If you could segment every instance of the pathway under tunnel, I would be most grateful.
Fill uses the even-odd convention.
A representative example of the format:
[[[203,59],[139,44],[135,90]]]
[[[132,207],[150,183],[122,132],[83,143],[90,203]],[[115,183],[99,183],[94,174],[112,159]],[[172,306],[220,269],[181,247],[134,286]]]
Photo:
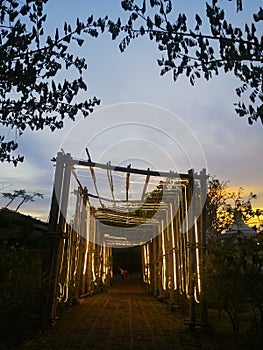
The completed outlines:
[[[107,292],[98,294],[80,299],[80,303],[66,309],[59,320],[50,328],[41,334],[30,340],[25,344],[22,350],[70,350],[74,349],[83,350],[157,350],[161,349],[172,350],[178,350],[201,349],[199,337],[188,330],[185,324],[184,316],[181,311],[171,312],[167,304],[151,296],[146,289],[145,283],[144,285],[141,280],[132,275],[129,281],[114,280],[112,285]]]

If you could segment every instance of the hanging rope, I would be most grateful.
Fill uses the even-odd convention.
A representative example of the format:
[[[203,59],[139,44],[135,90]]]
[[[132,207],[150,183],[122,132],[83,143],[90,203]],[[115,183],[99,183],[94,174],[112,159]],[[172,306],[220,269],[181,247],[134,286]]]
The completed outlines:
[[[148,185],[150,179],[150,175],[148,174],[145,179],[144,187],[143,190],[141,198],[142,203],[144,200],[145,195]],[[149,171],[149,168],[148,169]]]
[[[128,171],[126,174],[126,201],[128,204],[129,198],[129,185],[130,185],[129,181],[130,177],[130,173]]]
[[[112,169],[111,171],[110,167],[107,170],[107,175],[109,183],[112,196],[114,204],[114,207],[116,207],[116,203],[114,193],[113,181],[112,174]],[[107,164],[110,166],[111,166],[111,162],[109,161]]]
[[[104,207],[104,205],[101,200],[97,186],[96,181],[95,171],[94,170],[92,166],[88,167],[90,168],[90,170],[92,177],[94,185],[95,190],[97,194],[99,201],[102,207]]]

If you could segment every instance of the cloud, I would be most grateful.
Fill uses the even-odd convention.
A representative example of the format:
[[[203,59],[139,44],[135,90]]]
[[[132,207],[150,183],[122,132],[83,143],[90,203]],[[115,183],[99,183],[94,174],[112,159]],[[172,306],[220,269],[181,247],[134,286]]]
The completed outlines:
[[[88,158],[84,147],[88,147],[94,161],[109,162],[126,165],[130,162],[135,166],[144,168],[151,167],[160,170],[185,172],[192,166],[198,171],[205,166],[211,175],[215,175],[222,181],[230,180],[233,186],[248,188],[254,188],[256,193],[262,193],[263,160],[262,155],[262,126],[258,123],[254,126],[248,126],[246,119],[239,118],[235,113],[233,104],[236,100],[235,91],[238,81],[230,74],[214,78],[208,82],[199,79],[192,88],[187,78],[181,77],[175,84],[170,73],[160,78],[156,58],[160,56],[153,43],[146,39],[134,42],[123,55],[118,51],[118,41],[112,41],[107,34],[97,39],[88,39],[80,53],[87,58],[89,67],[84,76],[88,84],[89,90],[80,96],[88,99],[94,95],[102,99],[102,104],[93,114],[84,121],[80,117],[79,122],[66,122],[65,128],[53,134],[49,131],[39,132],[26,132],[20,139],[21,153],[25,154],[25,162],[16,168],[6,164],[1,164],[1,184],[12,185],[7,191],[23,187],[29,191],[39,191],[45,194],[45,200],[29,204],[25,209],[47,217],[49,209],[53,180],[54,164],[49,160],[62,148],[76,157]],[[105,13],[119,16],[120,6],[114,6],[108,1],[74,2],[74,7],[72,2],[66,0],[64,6],[59,9],[54,2],[49,2],[47,7],[50,29],[57,26],[58,10],[62,19],[72,23],[79,14],[86,17],[92,13],[99,16]],[[259,197],[263,207],[263,195]],[[185,8],[185,1],[179,4]],[[131,101],[129,108],[124,107]],[[113,109],[113,105],[120,106]]]

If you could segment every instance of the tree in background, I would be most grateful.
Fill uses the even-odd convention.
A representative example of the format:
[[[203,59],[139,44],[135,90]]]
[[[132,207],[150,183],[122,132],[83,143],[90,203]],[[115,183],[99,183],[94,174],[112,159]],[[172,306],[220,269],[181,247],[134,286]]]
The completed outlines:
[[[76,43],[78,47],[83,45],[84,40],[80,35],[84,33],[93,37],[98,35],[91,15],[84,24],[78,18],[74,27],[66,22],[60,31],[56,29],[53,36],[45,35],[44,29],[47,16],[44,12],[44,6],[49,0],[28,0],[24,1],[6,0],[0,0],[0,125],[7,128],[6,134],[10,134],[10,128],[15,132],[12,137],[0,135],[0,162],[11,162],[15,165],[24,160],[23,156],[14,154],[18,147],[17,139],[26,129],[39,130],[49,127],[51,131],[63,128],[64,119],[68,118],[74,121],[78,112],[82,113],[84,117],[88,116],[99,103],[97,97],[79,102],[74,102],[79,93],[87,90],[87,86],[82,77],[82,73],[87,67],[85,59],[72,55],[70,44]],[[58,82],[58,75],[63,70],[69,70],[74,68],[73,75],[76,79]],[[99,19],[98,23],[103,29],[103,20]]]
[[[217,178],[213,177],[209,180],[208,186],[207,201],[207,225],[209,232],[209,237],[212,238],[220,237],[222,231],[229,228],[232,223],[233,223],[236,210],[239,210],[242,214],[242,218],[246,224],[248,222],[253,218],[258,217],[263,214],[263,210],[259,209],[253,209],[252,204],[253,199],[256,199],[256,194],[250,193],[245,199],[243,195],[244,189],[240,186],[237,192],[231,191],[229,189],[229,182],[220,182]]]
[[[216,178],[214,177],[209,180],[208,187],[207,199],[206,203],[207,219],[207,227],[209,232],[209,236],[218,237],[224,229],[229,225],[229,220],[230,218],[228,214],[227,221],[225,215],[220,214],[221,208],[226,209],[226,205],[228,184],[227,182],[221,182]]]
[[[206,15],[195,14],[193,28],[187,22],[187,17],[185,13],[176,14],[176,1],[174,8],[172,0],[151,0],[147,1],[125,0],[121,2],[123,9],[131,14],[124,25],[119,18],[116,22],[108,21],[108,27],[113,40],[124,33],[124,37],[119,46],[121,51],[125,50],[134,39],[145,36],[156,43],[161,55],[157,62],[161,69],[160,74],[163,75],[171,71],[175,82],[180,75],[185,75],[189,78],[191,85],[195,84],[196,79],[202,78],[209,80],[219,74],[231,72],[240,80],[241,85],[236,88],[236,94],[241,100],[235,104],[236,113],[241,117],[246,116],[250,125],[259,119],[263,124],[263,107],[262,103],[263,97],[262,87],[263,71],[262,66],[263,56],[262,52],[263,46],[262,32],[259,28],[259,22],[263,20],[263,9],[260,7],[257,13],[253,14],[252,24],[245,23],[243,28],[235,27],[227,20],[225,11],[221,6],[223,2],[219,4],[218,0],[212,0],[210,4],[206,2]],[[242,11],[242,0],[237,0],[237,11]]]
[[[4,193],[3,192],[2,197],[10,199],[9,200],[9,202],[5,205],[5,209],[6,208],[16,199],[20,198],[20,201],[15,210],[15,212],[17,212],[21,206],[25,203],[29,201],[34,201],[36,197],[44,199],[42,198],[44,198],[43,194],[38,192],[33,192],[35,193],[31,194],[26,193],[26,190],[22,189],[18,190],[16,190],[12,193],[8,192],[9,193]]]
[[[2,194],[2,197],[10,199],[9,200],[9,201],[5,206],[6,209],[17,197],[18,195],[17,191],[18,192],[16,189],[13,193],[9,192],[7,194],[7,192]]]

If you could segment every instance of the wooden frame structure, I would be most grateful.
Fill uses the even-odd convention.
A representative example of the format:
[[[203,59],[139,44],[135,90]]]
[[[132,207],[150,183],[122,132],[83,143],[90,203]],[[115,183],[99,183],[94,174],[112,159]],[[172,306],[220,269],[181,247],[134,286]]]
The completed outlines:
[[[111,163],[103,164],[72,158],[70,154],[59,152],[57,156],[47,238],[47,250],[43,270],[43,283],[45,314],[46,319],[55,320],[59,303],[68,302],[72,303],[82,296],[99,292],[110,285],[113,276],[112,265],[112,244],[141,245],[143,272],[143,279],[152,295],[168,300],[171,307],[178,305],[184,308],[189,316],[188,322],[191,329],[198,323],[206,323],[205,303],[203,299],[203,271],[206,247],[205,206],[208,177],[204,168],[198,175],[191,169],[185,174],[137,169],[130,167],[113,166]],[[130,198],[131,178],[134,174],[139,175],[144,179],[139,200]],[[100,195],[100,190],[96,175],[98,169],[104,170],[111,196]],[[123,174],[124,198],[118,198],[114,191],[115,186],[113,173]],[[152,178],[159,180],[159,184],[153,191],[149,191],[149,184]],[[94,193],[89,192],[86,179],[92,180]]]

